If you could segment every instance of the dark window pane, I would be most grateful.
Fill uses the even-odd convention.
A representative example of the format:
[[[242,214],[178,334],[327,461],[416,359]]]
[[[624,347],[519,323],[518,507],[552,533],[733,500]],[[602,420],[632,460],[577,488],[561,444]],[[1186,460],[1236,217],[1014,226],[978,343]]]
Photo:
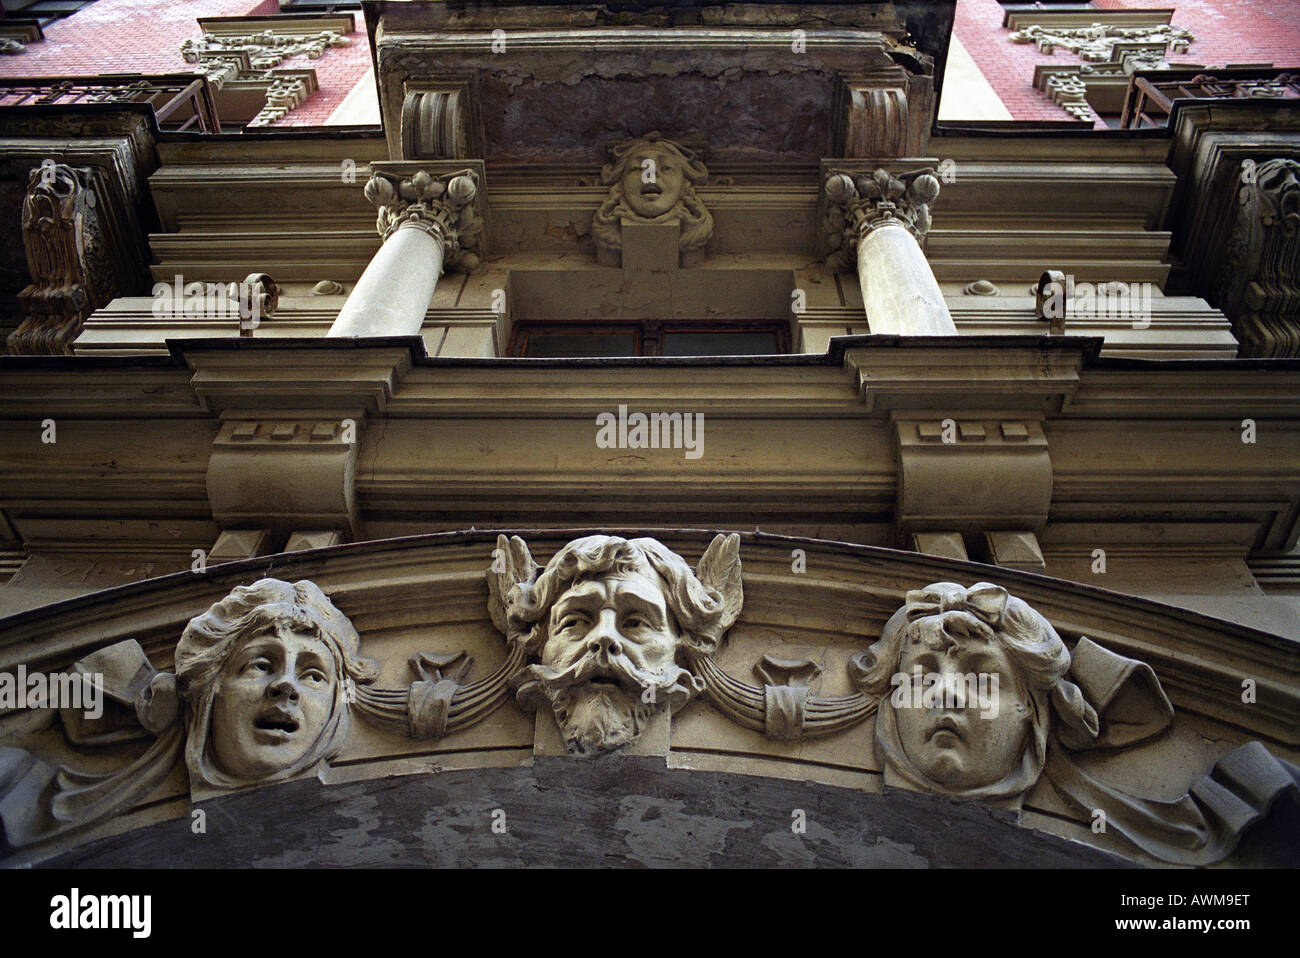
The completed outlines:
[[[617,357],[636,356],[636,333],[631,331],[611,333],[567,332],[553,332],[542,330],[533,330],[528,333],[523,355],[532,358]]]
[[[663,335],[663,356],[720,356],[773,354],[777,352],[777,338],[775,333],[770,331],[698,332],[679,332],[665,331]]]

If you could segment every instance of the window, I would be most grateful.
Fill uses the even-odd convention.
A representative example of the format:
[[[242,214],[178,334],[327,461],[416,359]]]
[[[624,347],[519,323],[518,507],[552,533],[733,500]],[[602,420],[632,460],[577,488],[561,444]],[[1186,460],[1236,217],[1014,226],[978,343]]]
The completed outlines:
[[[7,14],[36,20],[42,28],[57,20],[68,17],[90,4],[94,0],[27,0],[4,0],[3,7]]]
[[[575,358],[653,356],[729,356],[770,355],[789,351],[789,326],[782,322],[741,322],[711,323],[700,321],[688,323],[665,323],[658,321],[616,323],[516,323],[509,351],[510,356],[533,358]]]

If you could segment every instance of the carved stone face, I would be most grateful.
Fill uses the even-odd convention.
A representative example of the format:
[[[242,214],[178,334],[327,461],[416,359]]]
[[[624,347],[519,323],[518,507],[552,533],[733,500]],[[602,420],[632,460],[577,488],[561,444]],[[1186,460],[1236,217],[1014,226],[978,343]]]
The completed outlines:
[[[626,574],[579,581],[562,594],[551,608],[547,640],[541,649],[541,664],[552,677],[542,681],[569,749],[579,753],[603,752],[626,745],[638,735],[646,719],[663,702],[654,693],[675,670],[674,659],[681,635],[664,599],[664,584],[652,570],[645,568]]]
[[[229,775],[241,779],[256,779],[276,773],[303,759],[316,744],[327,725],[333,705],[337,678],[333,657],[325,643],[311,634],[295,630],[286,625],[278,625],[243,639],[228,657],[219,674],[212,719],[212,753],[217,765]]]
[[[637,215],[649,218],[658,217],[674,209],[681,200],[687,181],[679,159],[670,151],[649,144],[645,149],[635,152],[627,158],[627,166],[621,183],[626,203]]]
[[[951,611],[912,623],[904,637],[898,671],[907,676],[940,676],[937,686],[964,690],[967,694],[935,695],[930,707],[894,707],[900,745],[912,763],[929,778],[953,789],[975,789],[1006,779],[1020,763],[1030,734],[1032,703],[1011,660],[990,627],[965,612]]]

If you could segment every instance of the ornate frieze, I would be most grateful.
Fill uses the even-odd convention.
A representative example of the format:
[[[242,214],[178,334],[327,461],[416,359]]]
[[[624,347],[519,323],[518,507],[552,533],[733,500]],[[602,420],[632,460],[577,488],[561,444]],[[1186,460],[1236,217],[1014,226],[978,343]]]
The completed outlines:
[[[351,41],[339,32],[327,29],[308,35],[269,29],[249,34],[205,33],[200,38],[188,38],[180,45],[185,62],[196,63],[218,90],[230,80],[260,80],[269,82],[264,106],[246,125],[251,128],[271,126],[297,106],[318,88],[314,70],[273,70],[287,59],[300,55],[318,60],[328,48],[348,46]]]
[[[822,228],[828,253],[826,265],[837,271],[853,269],[858,243],[873,230],[892,223],[903,226],[919,243],[923,243],[931,224],[929,205],[938,197],[940,185],[933,169],[926,168],[904,173],[891,173],[880,168],[870,173],[830,169],[825,185],[827,204]]]
[[[314,71],[270,71],[262,78],[268,81],[265,104],[255,117],[247,123],[247,127],[252,128],[270,126],[301,104],[317,87],[316,75]]]
[[[655,539],[593,535],[570,541],[540,566],[522,539],[499,536],[487,574],[487,616],[507,647],[494,672],[472,682],[473,658],[455,643],[410,658],[413,680],[405,688],[385,688],[354,624],[315,583],[267,578],[235,589],[189,621],[176,644],[172,671],[159,671],[134,638],[78,658],[70,674],[99,683],[110,704],[95,713],[61,707],[63,735],[77,751],[144,742],[135,758],[95,764],[96,772],[54,767],[23,748],[0,747],[0,819],[12,847],[37,845],[131,808],[182,764],[194,799],[319,773],[348,748],[351,722],[358,719],[408,739],[433,740],[479,724],[511,700],[553,716],[569,754],[590,761],[633,746],[656,716],[670,716],[696,697],[706,698],[722,718],[781,743],[828,739],[869,723],[870,735],[836,739],[884,775],[884,786],[1016,808],[1034,789],[1049,788],[1085,817],[1104,813],[1109,828],[1150,857],[1185,865],[1213,864],[1231,854],[1245,829],[1266,817],[1280,796],[1300,790],[1300,770],[1253,741],[1229,750],[1173,800],[1152,800],[1130,790],[1087,758],[1153,746],[1175,726],[1177,715],[1153,668],[1076,633],[1069,642],[1043,614],[998,584],[939,582],[909,592],[867,647],[839,660],[848,694],[826,695],[814,690],[828,675],[823,661],[766,652],[752,665],[761,685],[736,679],[717,659],[745,604],[738,535],[716,535],[695,568]]]
[[[18,294],[25,319],[8,338],[8,351],[18,354],[71,354],[71,344],[91,311],[109,301],[116,291],[110,259],[102,236],[92,169],[48,161],[30,172],[22,215],[22,230],[28,266],[33,282]]]
[[[206,33],[199,38],[188,38],[182,42],[181,52],[186,62],[199,63],[211,57],[224,57],[233,54],[247,54],[252,69],[263,70],[278,66],[287,58],[305,54],[309,59],[319,59],[328,48],[347,46],[351,41],[345,36],[334,31],[324,30],[312,35],[282,33],[267,30],[256,33],[236,35]]]
[[[1123,43],[1151,44],[1178,52],[1186,52],[1194,37],[1191,31],[1167,24],[1150,26],[1130,27],[1098,23],[1085,27],[1044,26],[1037,24],[1028,24],[1012,32],[1009,38],[1012,42],[1022,44],[1035,43],[1042,53],[1051,54],[1058,47],[1074,52],[1083,60],[1093,62],[1106,62],[1114,59],[1115,45]]]
[[[600,184],[608,188],[608,193],[592,217],[591,231],[601,263],[617,266],[622,257],[624,224],[679,224],[678,246],[682,265],[691,265],[699,260],[713,233],[713,217],[696,194],[695,187],[707,181],[708,169],[696,152],[679,143],[665,138],[656,131],[638,139],[617,142],[610,147],[610,161],[602,168]]]

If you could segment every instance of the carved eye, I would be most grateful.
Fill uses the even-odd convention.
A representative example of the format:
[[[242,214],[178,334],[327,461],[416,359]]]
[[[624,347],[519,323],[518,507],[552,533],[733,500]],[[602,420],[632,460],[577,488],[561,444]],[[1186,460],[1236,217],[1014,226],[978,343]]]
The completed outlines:
[[[244,669],[244,673],[264,674],[271,671],[271,664],[268,658],[262,657],[258,657],[248,662]]]
[[[623,631],[636,630],[645,627],[647,624],[645,619],[639,615],[630,615],[623,620],[622,627]]]
[[[301,678],[303,681],[310,682],[314,684],[322,684],[326,682],[326,677],[323,671],[315,668],[311,668],[302,673]]]
[[[582,625],[585,621],[585,617],[575,613],[566,615],[561,619],[558,626],[558,630],[562,632]]]

